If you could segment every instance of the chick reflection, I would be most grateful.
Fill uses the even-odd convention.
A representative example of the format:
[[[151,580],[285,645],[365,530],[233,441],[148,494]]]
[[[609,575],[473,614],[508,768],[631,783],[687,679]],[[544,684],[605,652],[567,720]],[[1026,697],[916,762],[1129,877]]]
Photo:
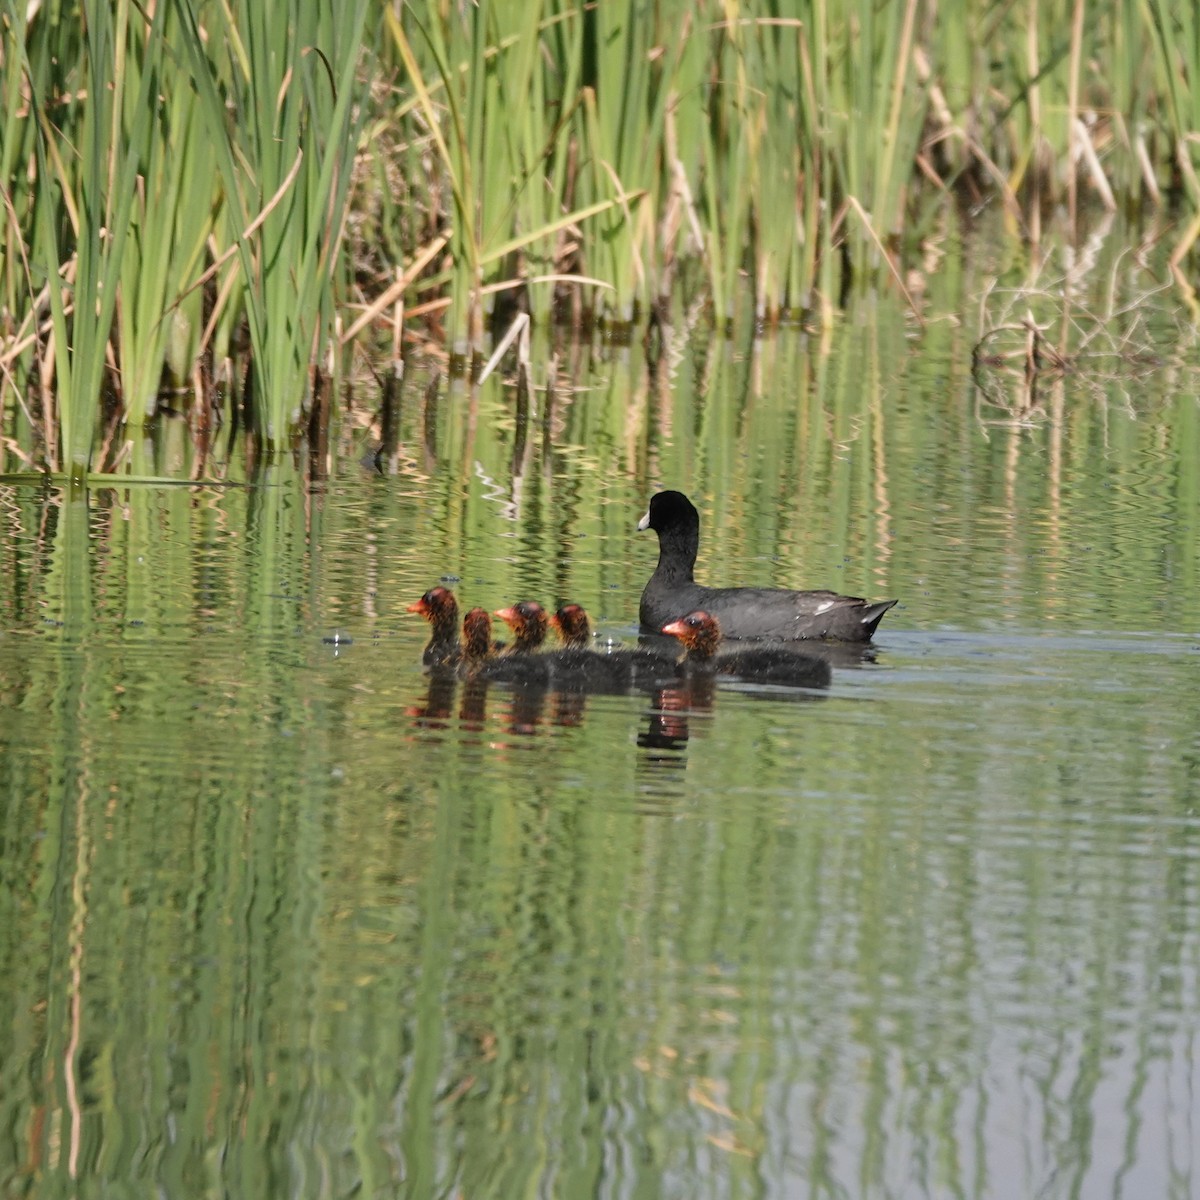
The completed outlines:
[[[442,670],[434,670],[429,674],[426,694],[422,702],[409,706],[406,710],[406,714],[414,719],[414,724],[422,728],[444,729],[449,728],[457,681],[454,672]]]
[[[577,727],[582,725],[587,706],[588,693],[582,690],[560,691],[552,693],[553,709],[550,720],[553,725],[565,727]]]
[[[459,709],[459,721],[464,729],[473,732],[482,732],[485,726],[488,682],[477,678],[467,678],[463,684]]]
[[[428,674],[426,696],[405,710],[418,728],[444,730],[453,726],[457,691],[457,725],[465,732],[485,735],[490,728],[503,735],[530,739],[547,727],[578,728],[584,724],[592,696],[618,694],[614,688],[561,683],[549,684],[543,680],[489,679],[486,672],[464,675],[458,670],[435,669]],[[806,688],[761,684],[694,667],[668,686],[626,688],[620,695],[649,697],[650,704],[645,725],[637,734],[637,746],[647,753],[646,760],[683,768],[689,740],[705,727],[705,719],[697,729],[696,717],[709,718],[714,710],[718,688],[736,688],[741,699],[804,702],[823,699],[823,684],[817,681]],[[824,663],[806,669],[820,673]]]
[[[673,687],[661,688],[655,695],[647,726],[638,736],[638,745],[647,750],[683,750],[691,734],[688,718],[694,713],[712,713],[713,694],[716,689],[716,678],[711,675],[698,675]]]
[[[588,698],[586,693],[578,690],[556,690],[539,683],[505,683],[491,688],[493,715],[505,733],[526,737],[535,736],[542,726],[577,727],[583,724]],[[485,726],[485,706],[490,684],[486,678],[467,679],[463,685],[463,702],[460,708],[460,719],[465,727],[480,732]]]
[[[462,684],[457,720],[463,730],[482,734],[491,723],[510,736],[532,737],[544,726],[577,727],[583,725],[591,695],[640,695],[652,697],[647,726],[637,736],[637,745],[648,753],[647,760],[682,767],[695,716],[712,712],[717,686],[733,687],[749,698],[811,700],[830,685],[831,659],[824,647],[797,648],[767,644],[723,645],[719,627],[708,613],[697,611],[664,627],[667,645],[675,648],[674,656],[660,645],[604,654],[588,648],[590,633],[587,615],[578,605],[565,605],[551,618],[533,601],[497,611],[514,632],[514,642],[507,648],[491,639],[491,616],[482,608],[471,609],[464,620],[462,643],[442,637],[444,654],[430,665],[426,699],[407,710],[420,727],[443,729],[451,725],[455,688]],[[541,651],[548,626],[556,628],[565,644],[562,650]],[[490,723],[487,708],[489,694],[497,695]]]
[[[506,729],[509,733],[526,736],[531,736],[537,733],[547,701],[548,690],[540,686],[519,686],[511,689],[510,693],[511,698],[507,713]]]

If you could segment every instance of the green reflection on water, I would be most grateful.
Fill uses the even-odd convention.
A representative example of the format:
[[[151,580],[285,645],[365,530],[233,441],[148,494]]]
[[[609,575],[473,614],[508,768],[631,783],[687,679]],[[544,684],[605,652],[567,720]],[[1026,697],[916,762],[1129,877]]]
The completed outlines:
[[[339,472],[326,493],[307,493],[286,465],[256,488],[99,491],[85,501],[7,488],[0,556],[0,971],[0,1179],[7,1194],[585,1195],[1189,1195],[1200,943],[1200,721],[1196,400],[1162,374],[1101,395],[1065,380],[1037,413],[1010,414],[981,401],[968,374],[970,335],[941,330],[915,358],[900,315],[881,308],[870,329],[847,328],[826,353],[791,334],[742,347],[693,339],[653,378],[636,355],[580,355],[548,415],[543,397],[522,431],[502,383],[405,395],[389,474],[358,470],[363,436],[347,428]],[[402,607],[447,573],[466,604],[580,599],[605,633],[629,636],[655,549],[632,528],[657,485],[685,485],[705,516],[702,568],[711,579],[812,584],[903,600],[881,627],[879,662],[839,668],[825,697],[725,688],[685,712],[662,711],[663,697],[532,698],[504,690],[432,692],[418,665],[424,630]]]

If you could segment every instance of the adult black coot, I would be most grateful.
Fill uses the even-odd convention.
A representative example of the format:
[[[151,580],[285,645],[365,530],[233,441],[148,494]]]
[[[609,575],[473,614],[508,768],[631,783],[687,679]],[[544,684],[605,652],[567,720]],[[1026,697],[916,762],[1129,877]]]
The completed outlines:
[[[656,493],[637,529],[654,529],[658,535],[660,550],[657,567],[642,592],[639,615],[643,632],[654,632],[698,609],[717,618],[724,636],[731,639],[772,639],[789,640],[826,638],[855,642],[869,641],[883,616],[897,601],[889,600],[875,603],[825,590],[807,591],[751,587],[713,588],[702,586],[694,581],[694,568],[699,546],[699,513],[686,496],[676,490]]]
[[[436,666],[452,664],[458,661],[460,654],[458,627],[458,605],[453,593],[443,586],[437,586],[424,593],[420,599],[408,605],[406,611],[421,614],[431,624],[431,638],[423,653],[423,663],[428,666]]]
[[[819,688],[829,686],[832,673],[828,662],[822,658],[804,653],[787,646],[765,647],[751,647],[718,653],[723,636],[718,619],[700,609],[662,627],[662,632],[678,638],[686,650],[685,667],[690,670],[710,671],[724,675],[732,675],[750,681]]]

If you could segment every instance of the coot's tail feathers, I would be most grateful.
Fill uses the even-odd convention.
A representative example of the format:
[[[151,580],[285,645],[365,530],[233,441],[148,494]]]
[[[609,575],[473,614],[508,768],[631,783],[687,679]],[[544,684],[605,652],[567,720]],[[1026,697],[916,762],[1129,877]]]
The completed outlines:
[[[886,612],[899,601],[894,599],[867,605],[861,611],[859,616],[864,632],[864,641],[870,640]]]

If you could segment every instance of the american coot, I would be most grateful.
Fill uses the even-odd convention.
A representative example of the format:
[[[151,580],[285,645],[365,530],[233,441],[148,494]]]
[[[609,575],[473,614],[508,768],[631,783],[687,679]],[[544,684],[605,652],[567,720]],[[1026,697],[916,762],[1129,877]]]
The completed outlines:
[[[578,604],[570,603],[560,606],[549,619],[563,642],[564,648],[545,656],[557,686],[570,690],[594,690],[598,691],[623,690],[629,686],[628,670],[624,668],[614,659],[590,649],[590,624],[586,611]]]
[[[493,661],[502,644],[493,641],[491,616],[485,608],[477,607],[468,611],[463,620],[463,641],[461,658],[457,667],[457,674],[463,681],[458,720],[466,731],[481,732],[485,726],[488,682],[481,678],[481,667]]]
[[[463,620],[463,639],[462,658],[463,666],[468,669],[504,650],[504,643],[492,640],[492,623],[490,614],[483,607],[477,607],[468,611]]]
[[[407,606],[406,611],[422,614],[432,627],[431,638],[423,653],[423,661],[428,667],[456,663],[460,655],[458,627],[458,606],[452,591],[442,586],[437,586],[425,592],[419,600]]]
[[[588,648],[589,630],[587,613],[579,605],[564,605],[550,618],[541,605],[532,601],[524,601],[496,613],[514,630],[514,645],[508,654],[487,660],[477,671],[478,678],[553,689],[559,691],[623,692],[634,686],[642,687],[671,682],[677,677],[678,668],[674,660],[643,651],[622,650],[611,653],[599,653]],[[539,653],[549,624],[556,626],[566,645],[563,649]]]
[[[706,671],[735,676],[749,681],[776,683],[816,688],[829,686],[832,672],[828,662],[822,658],[800,652],[788,646],[766,647],[753,647],[718,653],[722,638],[720,623],[710,613],[700,610],[663,626],[662,632],[678,638],[686,649],[685,666],[690,670]]]
[[[658,535],[660,548],[658,564],[643,591],[640,604],[640,620],[643,632],[657,632],[666,624],[701,609],[717,618],[725,637],[790,640],[824,638],[856,642],[868,642],[886,611],[898,601],[890,600],[874,603],[828,591],[799,591],[763,588],[711,588],[698,585],[693,578],[699,543],[699,515],[693,504],[678,490],[656,493],[637,529],[654,529]]]
[[[586,685],[596,690],[627,690],[632,687],[654,687],[667,685],[678,677],[679,671],[676,659],[642,649],[619,649],[608,651],[589,650],[590,624],[586,611],[579,604],[562,605],[550,619],[562,638],[565,648],[553,654],[555,678],[566,681],[576,676]]]
[[[549,618],[550,622],[559,634],[565,646],[571,648],[583,648],[588,646],[590,638],[590,624],[587,612],[577,603],[568,603],[559,607],[554,615]]]
[[[545,655],[530,653],[514,653],[488,658],[474,670],[472,677],[484,681],[510,683],[549,688],[551,681],[551,673]]]
[[[548,687],[550,680],[550,672],[546,656],[537,652],[544,642],[548,625],[547,615],[541,605],[533,601],[524,601],[494,612],[513,630],[514,640],[503,655],[490,657],[481,663],[475,673],[476,678],[490,681],[516,683],[542,687]]]
[[[523,601],[506,608],[496,610],[494,615],[501,618],[513,630],[514,640],[506,653],[513,654],[522,654],[539,650],[545,639],[548,626],[548,618],[542,606],[534,601]]]

